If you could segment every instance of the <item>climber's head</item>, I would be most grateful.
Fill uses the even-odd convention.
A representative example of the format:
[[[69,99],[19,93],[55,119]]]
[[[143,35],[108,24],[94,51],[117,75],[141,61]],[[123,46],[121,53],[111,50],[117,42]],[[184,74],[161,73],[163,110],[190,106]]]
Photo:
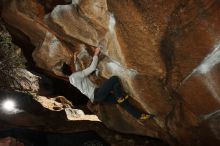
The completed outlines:
[[[72,66],[65,63],[64,63],[62,67],[62,72],[65,76],[69,76],[74,72],[74,68]]]
[[[63,63],[62,71],[64,75],[69,76],[74,72],[80,71],[84,68],[86,68],[91,64],[92,58],[90,55],[90,54],[94,54],[95,48],[94,46],[94,48],[90,47],[91,48],[85,48],[87,47],[83,44],[78,44],[75,46],[75,50],[76,50],[73,55],[68,64]]]
[[[80,71],[83,65],[84,65],[83,62],[84,61],[81,61],[77,58],[78,52],[75,52],[73,58],[71,59],[70,60],[69,64],[64,63],[62,67],[62,71],[64,75],[69,76],[74,72]]]

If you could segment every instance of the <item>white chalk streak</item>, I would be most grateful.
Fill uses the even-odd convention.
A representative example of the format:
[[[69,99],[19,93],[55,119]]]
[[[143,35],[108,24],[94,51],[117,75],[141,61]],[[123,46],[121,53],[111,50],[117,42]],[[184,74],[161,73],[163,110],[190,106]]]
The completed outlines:
[[[60,42],[56,37],[51,34],[52,33],[47,32],[46,37],[49,37],[47,38],[52,40],[49,41],[48,52],[49,50],[49,57],[53,57],[57,54],[59,47]],[[47,43],[46,41],[45,43]]]
[[[185,81],[189,79],[193,74],[197,73],[201,74],[205,74],[211,70],[211,68],[213,68],[216,64],[220,63],[220,43],[219,43],[210,54],[208,54],[205,58],[201,63],[201,64],[194,69],[182,82],[181,84],[185,83]]]
[[[206,74],[203,79],[202,77],[201,79],[202,81],[207,88],[215,99],[220,103],[220,101],[219,94],[220,96],[219,92],[220,90],[217,88],[220,87],[216,84],[215,79],[214,81],[210,73]]]
[[[72,4],[77,5],[79,5],[80,1],[81,0],[72,0]]]
[[[205,74],[209,71],[217,64],[220,62],[220,43],[215,47],[214,51],[211,52],[198,67],[197,69],[199,73],[204,74]]]
[[[109,20],[109,30],[110,32],[114,32],[114,28],[116,23],[114,16],[111,12],[109,15],[110,15]]]
[[[204,121],[205,120],[209,119],[214,116],[217,115],[217,116],[220,115],[220,109],[219,109],[215,111],[207,114],[203,116]]]
[[[203,116],[204,121],[205,120],[208,120],[208,123],[211,130],[215,137],[220,140],[220,128],[219,124],[220,120],[220,109],[219,109],[215,111],[207,114]]]
[[[133,69],[129,69],[125,68],[118,62],[114,61],[115,62],[111,62],[107,63],[107,68],[112,71],[112,74],[115,75],[119,76],[123,78],[124,77],[133,77],[137,75],[137,71]]]

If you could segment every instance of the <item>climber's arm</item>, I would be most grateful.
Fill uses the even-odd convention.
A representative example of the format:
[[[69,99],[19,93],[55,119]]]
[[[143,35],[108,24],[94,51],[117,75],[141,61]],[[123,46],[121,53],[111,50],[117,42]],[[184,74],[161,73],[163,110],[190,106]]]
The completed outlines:
[[[82,69],[82,74],[85,76],[87,76],[93,72],[93,70],[94,72],[96,68],[98,63],[98,56],[100,52],[100,48],[96,48],[93,58],[93,60],[89,67],[83,70]]]

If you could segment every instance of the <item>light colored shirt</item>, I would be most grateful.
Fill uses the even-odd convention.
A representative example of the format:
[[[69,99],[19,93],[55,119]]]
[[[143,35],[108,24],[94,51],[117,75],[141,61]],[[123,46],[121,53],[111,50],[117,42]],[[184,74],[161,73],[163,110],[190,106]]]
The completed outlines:
[[[92,73],[92,72],[96,70],[97,65],[98,61],[98,56],[94,55],[96,56],[93,56],[93,60],[89,67],[81,71],[75,72],[70,75],[69,78],[70,83],[74,86],[81,91],[81,93],[87,96],[90,100],[92,103],[94,100],[94,91],[96,87],[96,85],[91,82],[88,77],[88,75]]]

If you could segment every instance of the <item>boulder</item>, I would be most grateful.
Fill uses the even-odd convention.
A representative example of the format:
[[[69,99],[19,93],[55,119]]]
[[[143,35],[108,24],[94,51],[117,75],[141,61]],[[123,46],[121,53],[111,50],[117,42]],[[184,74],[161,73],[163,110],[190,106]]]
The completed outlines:
[[[33,58],[36,63],[37,66],[55,74],[58,76],[60,76],[64,75],[60,72],[61,68],[65,62],[69,62],[70,55],[67,49],[55,35],[49,32],[47,32],[45,37],[44,40],[40,46],[35,49],[32,55],[33,55]]]
[[[72,56],[80,52],[88,52],[82,57],[77,56],[83,69],[88,66],[93,53],[92,47],[97,46],[102,47],[102,53],[98,67],[101,77],[108,78],[113,75],[119,76],[125,90],[131,97],[131,103],[144,112],[155,114],[155,118],[145,123],[140,123],[121,108],[111,104],[95,105],[91,104],[89,107],[107,127],[121,132],[156,137],[167,141],[172,145],[205,145],[205,141],[214,141],[216,146],[220,143],[216,124],[219,120],[218,115],[220,94],[218,89],[220,85],[219,72],[219,38],[220,30],[219,25],[220,21],[219,12],[220,3],[216,0],[203,0],[199,1],[195,0],[185,1],[172,0],[162,1],[141,1],[129,0],[125,1],[111,0],[73,0],[72,4],[66,3],[51,6],[51,11],[45,12],[45,3],[40,3],[36,0],[19,2],[15,0],[5,2],[2,12],[2,17],[8,27],[12,27],[18,30],[11,33],[16,35],[19,31],[29,38],[31,42],[35,47],[34,53],[32,54],[35,62],[40,68],[50,72],[57,77],[62,75],[61,68],[64,63],[70,65]],[[86,47],[81,48],[79,44],[84,44]],[[209,135],[208,139],[202,138]]]

